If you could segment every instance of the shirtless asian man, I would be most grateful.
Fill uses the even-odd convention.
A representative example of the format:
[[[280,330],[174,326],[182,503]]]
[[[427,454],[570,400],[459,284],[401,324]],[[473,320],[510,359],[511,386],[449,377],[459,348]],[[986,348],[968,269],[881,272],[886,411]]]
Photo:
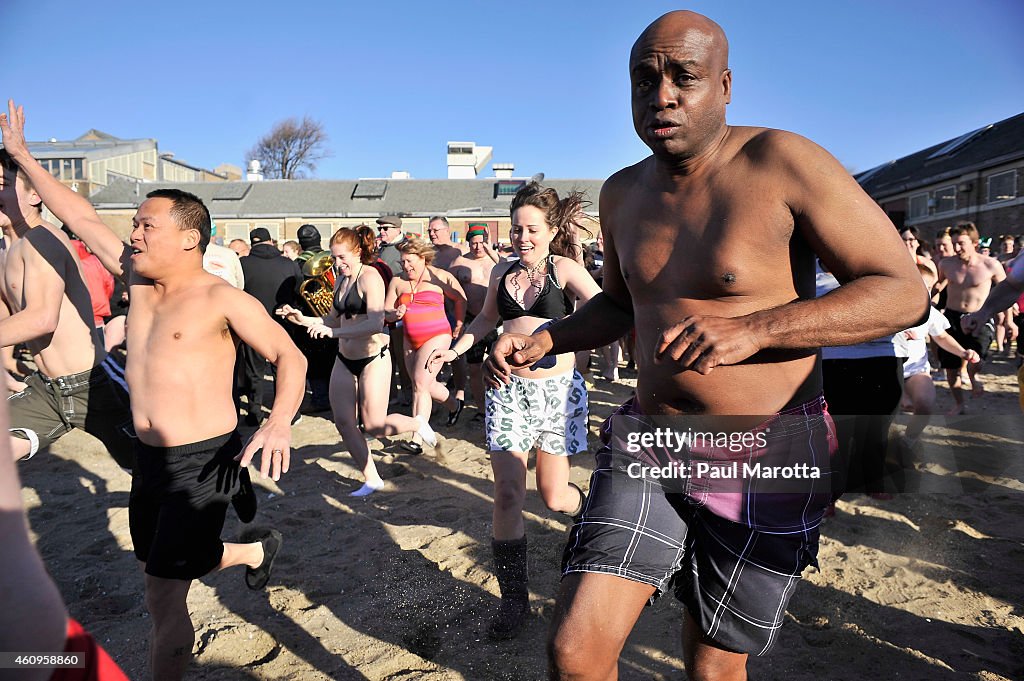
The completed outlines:
[[[304,393],[305,359],[259,301],[202,269],[202,254],[211,237],[210,213],[196,196],[177,190],[152,191],[135,214],[128,247],[102,222],[88,200],[67,188],[32,158],[25,143],[23,110],[9,101],[8,114],[0,114],[0,124],[4,145],[49,208],[88,245],[114,275],[126,278],[130,291],[126,377],[132,396],[132,416],[139,441],[129,504],[129,521],[135,553],[145,571],[146,602],[153,622],[150,656],[152,676],[159,681],[180,679],[190,659],[195,637],[186,602],[191,581],[218,569],[245,564],[247,586],[258,590],[265,586],[282,539],[279,532],[268,530],[246,532],[238,545],[219,540],[227,507],[255,453],[262,449],[260,473],[276,480],[289,468],[290,424]],[[236,430],[237,415],[232,398],[233,371],[238,340],[245,342],[278,367],[277,390],[273,410],[265,423],[244,446]]]
[[[690,679],[744,679],[747,654],[764,655],[778,638],[786,604],[803,569],[815,560],[820,519],[831,495],[828,480],[811,480],[797,497],[721,490],[713,481],[658,481],[638,475],[664,460],[664,448],[644,447],[637,454],[621,444],[622,429],[645,426],[651,415],[678,423],[689,414],[703,419],[731,417],[730,432],[765,434],[764,415],[776,414],[765,446],[743,450],[743,461],[777,455],[777,448],[827,469],[831,430],[821,395],[819,346],[857,343],[921,323],[927,310],[926,295],[911,259],[890,256],[903,247],[891,222],[832,156],[801,136],[776,130],[727,126],[724,112],[732,94],[727,42],[722,28],[702,15],[681,11],[662,16],[644,31],[633,46],[629,59],[634,126],[653,155],[613,175],[602,188],[600,213],[605,245],[604,291],[572,315],[531,336],[502,335],[486,365],[488,382],[508,382],[510,367],[532,365],[544,355],[595,347],[617,340],[635,323],[639,371],[636,396],[606,423],[587,502],[571,531],[548,647],[552,679],[615,679],[619,652],[646,603],[672,586],[687,608],[683,630],[683,657]],[[844,285],[814,300],[814,254],[818,255]],[[724,452],[690,445],[682,451],[713,466],[727,463]]]

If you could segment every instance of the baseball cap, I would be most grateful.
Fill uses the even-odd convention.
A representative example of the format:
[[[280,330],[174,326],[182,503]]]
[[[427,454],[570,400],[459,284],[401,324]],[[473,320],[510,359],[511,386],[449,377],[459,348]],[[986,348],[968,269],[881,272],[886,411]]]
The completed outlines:
[[[249,233],[250,241],[251,245],[257,245],[257,244],[271,241],[271,236],[269,232],[266,228],[256,228]]]

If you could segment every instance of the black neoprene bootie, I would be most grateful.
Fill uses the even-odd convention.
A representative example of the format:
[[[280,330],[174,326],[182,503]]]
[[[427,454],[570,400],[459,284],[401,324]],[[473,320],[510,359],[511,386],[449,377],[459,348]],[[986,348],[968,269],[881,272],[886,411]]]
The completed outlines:
[[[513,638],[517,635],[529,611],[528,572],[527,539],[524,535],[521,539],[506,541],[492,540],[492,549],[494,557],[495,574],[498,580],[501,597],[501,601],[498,613],[491,621],[488,633],[491,638],[501,640]]]

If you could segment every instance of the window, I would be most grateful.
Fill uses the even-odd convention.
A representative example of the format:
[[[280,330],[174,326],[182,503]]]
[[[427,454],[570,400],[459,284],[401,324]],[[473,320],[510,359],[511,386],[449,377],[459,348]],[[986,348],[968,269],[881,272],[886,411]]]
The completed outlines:
[[[225,223],[224,228],[223,237],[224,245],[235,239],[241,239],[248,242],[250,227],[249,223],[239,222],[234,223]]]
[[[513,196],[526,184],[526,180],[499,180],[495,186],[495,197],[508,196]]]
[[[953,212],[956,208],[956,187],[951,185],[934,191],[934,199],[935,213]]]
[[[387,190],[388,184],[386,180],[367,181],[361,180],[356,185],[353,191],[351,198],[356,199],[382,199],[385,195]]]
[[[1016,189],[1016,170],[1010,170],[1005,172],[995,174],[987,178],[988,193],[987,202],[992,203],[1009,200],[1015,198],[1017,194]]]
[[[929,197],[927,193],[921,193],[910,197],[908,202],[909,202],[908,216],[910,219],[924,217],[928,215],[928,199]]]
[[[989,125],[967,133],[952,140],[928,156],[925,161],[930,160],[953,154],[978,137],[993,127],[993,124]]]

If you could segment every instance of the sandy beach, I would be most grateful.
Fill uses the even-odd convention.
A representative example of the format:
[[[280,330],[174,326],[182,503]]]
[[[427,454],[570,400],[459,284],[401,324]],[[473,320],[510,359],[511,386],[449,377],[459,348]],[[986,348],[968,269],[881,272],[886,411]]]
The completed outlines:
[[[457,428],[437,430],[445,436],[439,456],[407,454],[395,441],[371,443],[389,488],[362,500],[347,496],[362,484],[330,420],[307,415],[293,430],[292,470],[278,484],[259,480],[260,512],[254,524],[280,528],[286,540],[267,591],[248,591],[240,568],[211,576],[193,585],[188,603],[197,629],[196,655],[188,679],[538,680],[545,677],[544,641],[558,585],[558,565],[568,520],[547,511],[536,494],[531,472],[526,521],[530,555],[532,616],[524,632],[512,642],[491,642],[485,635],[487,619],[499,600],[490,562],[491,481],[481,422],[468,407]],[[791,602],[779,643],[767,657],[750,659],[751,679],[819,679],[1010,680],[1024,678],[1024,431],[1012,360],[989,362],[985,395],[969,401],[970,417],[933,418],[908,477],[909,492],[883,502],[860,495],[845,496],[822,529],[819,570],[808,569]],[[149,619],[144,606],[142,573],[131,551],[127,507],[130,479],[90,436],[76,431],[19,468],[33,537],[69,608],[133,679],[144,679]],[[679,633],[683,609],[669,596],[645,611],[621,657],[622,680],[683,679]],[[613,384],[598,379],[591,391],[591,444],[602,419],[630,394],[631,380]],[[592,454],[574,457],[573,480],[586,486],[593,463]],[[244,528],[230,512],[223,538],[232,539]],[[944,382],[939,381],[939,413],[952,406]]]

